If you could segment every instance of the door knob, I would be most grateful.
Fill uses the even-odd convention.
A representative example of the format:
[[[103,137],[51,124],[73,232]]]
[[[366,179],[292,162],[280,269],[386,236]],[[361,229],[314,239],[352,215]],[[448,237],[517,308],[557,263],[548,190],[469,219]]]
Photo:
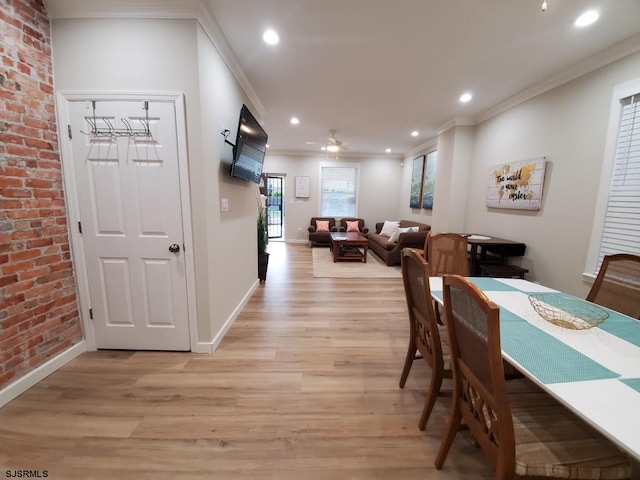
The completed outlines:
[[[180,250],[180,246],[177,244],[173,244],[169,246],[169,252],[174,253],[179,252]]]

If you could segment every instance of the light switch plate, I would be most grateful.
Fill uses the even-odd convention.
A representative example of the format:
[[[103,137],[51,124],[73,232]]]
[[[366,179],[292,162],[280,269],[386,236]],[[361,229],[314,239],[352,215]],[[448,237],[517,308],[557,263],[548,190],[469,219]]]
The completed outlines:
[[[221,201],[221,210],[224,211],[228,211],[229,209],[229,200],[226,198],[222,198]]]

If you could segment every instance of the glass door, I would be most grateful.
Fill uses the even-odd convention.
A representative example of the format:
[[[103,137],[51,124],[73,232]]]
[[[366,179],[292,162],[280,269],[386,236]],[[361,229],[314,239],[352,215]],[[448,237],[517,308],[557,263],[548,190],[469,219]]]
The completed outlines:
[[[267,201],[266,199],[268,216],[268,235],[270,239],[283,239],[283,217],[284,213],[283,194],[283,177],[276,177],[268,176],[267,179]]]

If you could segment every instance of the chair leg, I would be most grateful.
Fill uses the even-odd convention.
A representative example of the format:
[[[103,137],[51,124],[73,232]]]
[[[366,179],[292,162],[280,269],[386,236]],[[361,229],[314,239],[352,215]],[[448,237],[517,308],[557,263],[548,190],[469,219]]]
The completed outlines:
[[[457,392],[454,391],[454,396],[451,407],[449,420],[446,429],[445,433],[442,439],[441,444],[434,463],[436,469],[440,470],[443,466],[456,435],[460,427],[461,419],[462,417],[459,406],[459,401],[457,396]]]
[[[435,369],[432,373],[428,394],[419,423],[419,430],[424,431],[432,410],[434,406],[440,390],[442,384],[443,378],[442,372],[436,372]]]
[[[414,339],[410,339],[409,344],[401,377],[399,384],[400,388],[404,388],[406,380],[413,363],[417,349],[417,348],[413,340]]]
[[[440,305],[437,301],[434,300],[434,310],[435,314],[436,322],[438,325],[444,325],[444,324],[441,318]]]

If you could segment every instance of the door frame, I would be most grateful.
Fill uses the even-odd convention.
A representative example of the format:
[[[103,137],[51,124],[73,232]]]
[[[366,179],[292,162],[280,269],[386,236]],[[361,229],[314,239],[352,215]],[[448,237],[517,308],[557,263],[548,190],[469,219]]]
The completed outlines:
[[[83,241],[78,228],[80,213],[72,146],[67,130],[70,123],[69,107],[71,102],[95,101],[133,101],[168,102],[174,105],[176,121],[177,150],[182,217],[182,230],[184,247],[185,273],[187,296],[187,308],[190,348],[192,352],[198,351],[198,340],[195,287],[195,273],[189,180],[185,108],[184,94],[180,92],[155,92],[151,93],[131,92],[89,92],[59,91],[56,96],[59,145],[63,175],[63,185],[66,204],[72,261],[75,274],[83,336],[87,344],[87,350],[93,351],[97,350],[94,327],[89,314],[90,300],[88,274]]]

